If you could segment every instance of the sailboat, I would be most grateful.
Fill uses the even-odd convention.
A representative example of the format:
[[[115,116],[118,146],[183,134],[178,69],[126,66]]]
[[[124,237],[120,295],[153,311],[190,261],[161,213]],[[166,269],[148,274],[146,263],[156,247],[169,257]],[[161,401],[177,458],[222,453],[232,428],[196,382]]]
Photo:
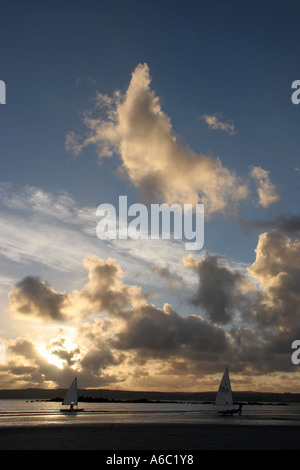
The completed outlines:
[[[230,380],[228,367],[226,366],[217,394],[215,402],[215,405],[219,407],[218,414],[223,414],[223,416],[228,415],[232,415],[235,413],[241,414],[242,410],[242,404],[240,404],[238,408],[234,407],[233,397],[232,393]]]
[[[71,384],[68,390],[65,395],[62,405],[68,405],[71,407],[68,409],[62,409],[59,411],[66,412],[73,412],[84,411],[83,409],[79,409],[78,406],[78,400],[77,381],[77,377],[76,377]]]

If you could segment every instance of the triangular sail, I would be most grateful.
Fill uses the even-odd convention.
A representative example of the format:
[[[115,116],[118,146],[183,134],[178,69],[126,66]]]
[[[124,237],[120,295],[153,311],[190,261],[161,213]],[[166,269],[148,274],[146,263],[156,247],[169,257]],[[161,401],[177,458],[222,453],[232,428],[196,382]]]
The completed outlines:
[[[66,394],[62,403],[62,405],[78,405],[77,388],[77,378],[75,378],[69,388]]]
[[[219,389],[217,393],[215,404],[218,405],[227,405],[232,406],[233,404],[233,398],[232,394],[230,381],[228,368],[226,366],[220,385]]]

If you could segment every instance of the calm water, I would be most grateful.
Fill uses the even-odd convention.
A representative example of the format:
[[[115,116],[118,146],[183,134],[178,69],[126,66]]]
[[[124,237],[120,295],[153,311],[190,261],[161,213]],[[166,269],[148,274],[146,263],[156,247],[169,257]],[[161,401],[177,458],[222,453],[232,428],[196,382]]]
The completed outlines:
[[[284,406],[266,404],[262,405],[244,405],[242,416],[218,416],[214,405],[198,403],[124,403],[83,403],[79,406],[85,411],[74,414],[60,412],[61,403],[39,401],[11,400],[0,400],[0,426],[30,426],[55,424],[64,425],[74,423],[78,424],[103,423],[223,423],[251,425],[252,424],[277,424],[300,425],[300,404],[291,404]]]

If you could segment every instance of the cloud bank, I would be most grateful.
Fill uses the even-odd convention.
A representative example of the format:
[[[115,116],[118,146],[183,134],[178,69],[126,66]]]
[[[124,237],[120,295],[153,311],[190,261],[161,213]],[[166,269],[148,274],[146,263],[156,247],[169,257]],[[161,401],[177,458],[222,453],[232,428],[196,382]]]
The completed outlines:
[[[120,386],[141,389],[151,383],[164,384],[166,389],[174,385],[174,377],[181,377],[180,382],[185,384],[185,389],[195,389],[222,367],[224,363],[229,363],[235,374],[242,374],[254,383],[268,374],[274,384],[284,374],[288,374],[292,385],[297,376],[295,367],[291,362],[291,343],[300,334],[299,287],[300,245],[298,240],[293,241],[286,236],[275,231],[263,233],[259,239],[254,263],[246,270],[232,265],[226,258],[206,253],[202,260],[190,254],[183,259],[184,268],[197,274],[197,283],[193,290],[181,289],[192,312],[185,314],[176,311],[168,302],[161,309],[152,303],[142,287],[125,283],[123,270],[117,261],[111,258],[104,260],[95,256],[85,259],[84,265],[88,272],[88,282],[80,289],[69,292],[56,292],[41,279],[28,276],[15,284],[10,293],[10,310],[26,318],[44,319],[60,326],[60,331],[70,323],[77,324],[73,348],[66,348],[67,340],[53,338],[49,351],[61,364],[60,368],[45,364],[33,341],[19,339],[11,342],[10,353],[29,362],[26,371],[17,376],[13,360],[1,369],[30,384],[44,376],[50,382],[61,384],[72,367],[76,367],[83,379],[92,386]],[[155,267],[158,276],[170,277],[170,271]],[[176,289],[187,285],[182,282]]]

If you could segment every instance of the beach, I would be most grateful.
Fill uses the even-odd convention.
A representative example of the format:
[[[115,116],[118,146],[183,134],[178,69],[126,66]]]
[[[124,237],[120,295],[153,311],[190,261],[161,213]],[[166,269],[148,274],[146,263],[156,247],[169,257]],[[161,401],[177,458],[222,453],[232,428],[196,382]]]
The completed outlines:
[[[84,411],[76,413],[60,413],[61,404],[54,401],[25,401],[21,399],[11,399],[0,400],[0,450],[99,450],[108,456],[118,452],[132,452],[135,456],[138,451],[161,452],[159,451],[177,452],[194,451],[195,456],[197,451],[208,450],[300,450],[300,404],[291,402],[260,402],[244,405],[242,415],[226,416],[217,415],[214,405],[210,403],[188,402],[121,402],[83,402]]]
[[[99,424],[63,425],[0,427],[0,450],[95,450],[110,451],[110,455],[114,451],[136,451],[141,450],[156,451],[173,450],[178,452],[187,450],[191,451],[204,450],[300,450],[300,425],[264,425],[196,424],[134,423],[116,423],[108,424],[103,423]]]

